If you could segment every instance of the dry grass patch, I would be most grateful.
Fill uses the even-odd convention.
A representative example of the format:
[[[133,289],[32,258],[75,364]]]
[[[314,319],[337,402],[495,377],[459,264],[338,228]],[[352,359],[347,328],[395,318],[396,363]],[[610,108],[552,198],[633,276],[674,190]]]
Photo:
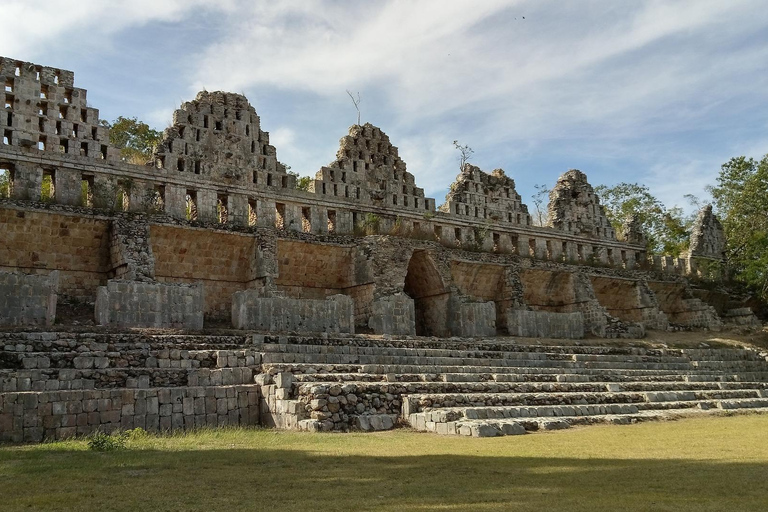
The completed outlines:
[[[268,510],[586,510],[662,510],[679,511],[766,510],[768,487],[768,416],[746,416],[694,419],[619,427],[593,427],[525,436],[485,439],[444,437],[401,430],[376,434],[319,435],[261,430],[224,430],[130,440],[127,450],[103,453],[89,451],[84,440],[29,446],[0,447],[0,492],[3,510],[116,511],[143,510],[237,511]]]

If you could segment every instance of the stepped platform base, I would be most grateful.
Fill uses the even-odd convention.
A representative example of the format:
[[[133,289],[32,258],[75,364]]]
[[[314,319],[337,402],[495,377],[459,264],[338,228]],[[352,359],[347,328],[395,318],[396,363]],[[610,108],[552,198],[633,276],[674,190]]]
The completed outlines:
[[[251,425],[316,432],[377,431],[403,426],[438,434],[486,437],[518,434],[602,423],[620,424],[693,415],[768,412],[768,351],[752,347],[710,347],[702,341],[690,348],[615,343],[608,345],[595,340],[577,344],[551,339],[548,344],[510,338],[439,338],[351,335],[347,334],[279,335],[244,333],[191,334],[159,332],[14,332],[0,332],[0,442],[33,442],[88,434],[96,430],[140,428],[158,431],[237,425]]]

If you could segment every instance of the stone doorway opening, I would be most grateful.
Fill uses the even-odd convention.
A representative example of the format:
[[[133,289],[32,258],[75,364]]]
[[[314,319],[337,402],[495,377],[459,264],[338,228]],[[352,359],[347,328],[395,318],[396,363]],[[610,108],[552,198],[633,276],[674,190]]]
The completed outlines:
[[[422,336],[449,336],[448,321],[448,305],[449,293],[445,288],[443,281],[432,258],[426,250],[419,250],[414,252],[409,263],[404,285],[404,292],[414,300],[416,334]]]

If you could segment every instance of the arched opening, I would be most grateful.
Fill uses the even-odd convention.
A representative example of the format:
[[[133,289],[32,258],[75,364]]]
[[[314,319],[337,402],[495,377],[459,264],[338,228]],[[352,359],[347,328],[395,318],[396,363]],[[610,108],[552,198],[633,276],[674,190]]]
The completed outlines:
[[[414,300],[416,327],[416,334],[423,336],[449,336],[448,321],[447,315],[449,294],[444,287],[442,279],[432,259],[426,251],[422,250],[414,252],[409,263],[404,286],[404,292]]]

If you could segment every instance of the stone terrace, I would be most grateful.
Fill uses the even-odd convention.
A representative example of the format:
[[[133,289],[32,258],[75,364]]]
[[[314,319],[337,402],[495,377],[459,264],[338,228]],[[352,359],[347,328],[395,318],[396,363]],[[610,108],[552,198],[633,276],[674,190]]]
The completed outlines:
[[[257,425],[318,431],[385,430],[399,424],[437,433],[482,436],[506,435],[606,422],[618,424],[728,411],[768,411],[768,364],[765,353],[742,349],[657,349],[622,347],[535,345],[520,344],[508,338],[440,340],[422,337],[378,337],[357,335],[305,336],[250,334],[224,336],[33,332],[0,333],[0,441],[36,441],[88,434],[97,429],[109,430],[139,427],[152,431],[190,429],[204,426]]]

